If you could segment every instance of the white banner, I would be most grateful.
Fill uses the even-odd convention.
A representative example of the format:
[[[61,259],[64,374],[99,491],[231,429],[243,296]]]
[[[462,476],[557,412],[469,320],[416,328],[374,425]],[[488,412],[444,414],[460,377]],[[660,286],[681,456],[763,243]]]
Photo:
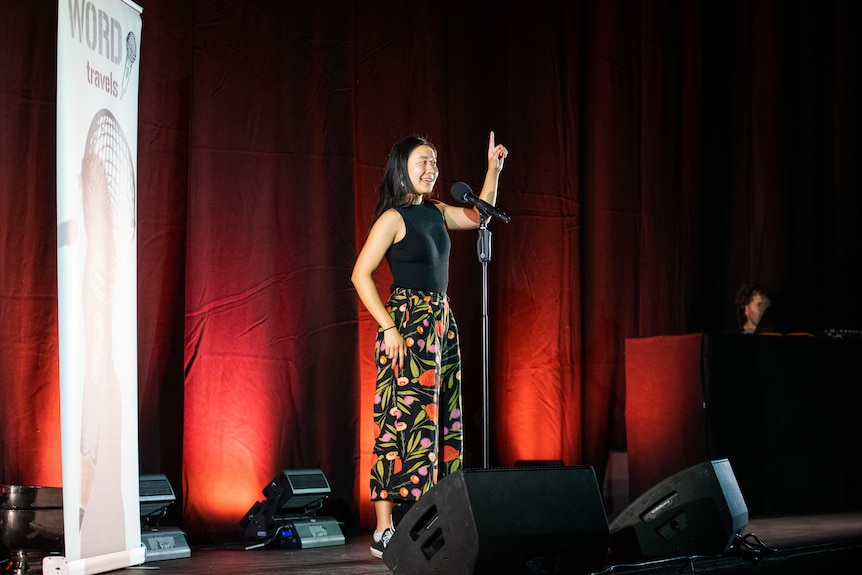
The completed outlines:
[[[97,573],[143,563],[139,503],[137,389],[136,196],[139,55],[142,25],[140,6],[126,0],[58,0],[57,127],[58,309],[65,558],[45,558],[44,573]]]

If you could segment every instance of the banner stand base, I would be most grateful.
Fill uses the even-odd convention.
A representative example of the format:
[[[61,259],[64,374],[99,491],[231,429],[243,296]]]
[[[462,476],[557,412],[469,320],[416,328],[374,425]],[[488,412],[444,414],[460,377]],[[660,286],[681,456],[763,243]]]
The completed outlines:
[[[43,558],[42,565],[43,575],[89,575],[111,571],[142,564],[145,560],[145,548],[140,548],[66,562],[65,556],[47,556]]]

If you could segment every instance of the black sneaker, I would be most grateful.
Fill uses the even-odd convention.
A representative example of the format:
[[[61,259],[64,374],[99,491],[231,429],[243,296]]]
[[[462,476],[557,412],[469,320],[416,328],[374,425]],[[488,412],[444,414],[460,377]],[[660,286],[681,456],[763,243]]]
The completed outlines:
[[[385,549],[394,534],[394,530],[391,528],[386,528],[381,535],[380,540],[375,540],[372,535],[372,541],[370,549],[372,555],[378,558],[382,558]]]

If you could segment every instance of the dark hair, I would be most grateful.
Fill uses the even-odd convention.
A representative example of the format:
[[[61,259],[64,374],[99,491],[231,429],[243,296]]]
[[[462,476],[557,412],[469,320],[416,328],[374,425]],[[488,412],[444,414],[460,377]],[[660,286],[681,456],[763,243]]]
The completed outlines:
[[[431,147],[436,153],[436,148],[427,138],[417,135],[412,135],[401,139],[395,143],[390,151],[386,167],[378,189],[378,200],[375,208],[373,221],[377,220],[387,209],[410,205],[416,196],[416,192],[411,183],[407,171],[407,163],[411,153],[418,147],[424,145]]]

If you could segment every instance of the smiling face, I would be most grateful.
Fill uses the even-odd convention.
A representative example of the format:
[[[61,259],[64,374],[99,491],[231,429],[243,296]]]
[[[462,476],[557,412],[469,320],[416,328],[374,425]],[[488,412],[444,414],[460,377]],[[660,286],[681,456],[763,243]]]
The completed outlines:
[[[436,151],[431,147],[427,145],[420,145],[413,150],[410,155],[407,162],[408,177],[413,188],[419,196],[418,200],[421,201],[421,198],[431,194],[439,174]]]

